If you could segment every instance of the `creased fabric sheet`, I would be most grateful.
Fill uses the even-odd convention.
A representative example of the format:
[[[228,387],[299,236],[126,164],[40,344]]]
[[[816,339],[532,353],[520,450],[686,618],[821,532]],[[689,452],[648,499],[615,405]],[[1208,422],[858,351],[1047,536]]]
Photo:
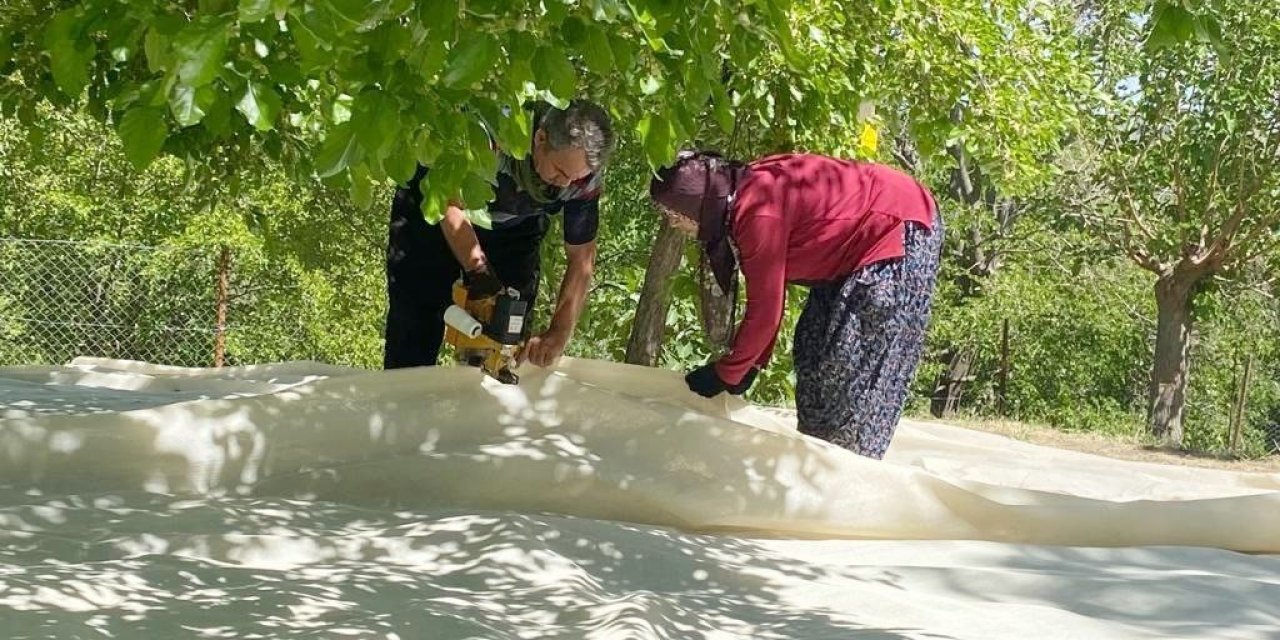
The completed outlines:
[[[0,368],[0,625],[34,637],[93,637],[99,628],[117,637],[303,637],[480,637],[1280,638],[1280,561],[1268,555],[1280,550],[1280,476],[1126,462],[1042,447],[940,424],[904,422],[885,461],[873,461],[795,432],[793,415],[726,397],[708,400],[687,393],[677,372],[566,358],[556,370],[525,369],[520,387],[499,385],[473,370],[450,367],[371,372],[302,362],[226,369],[189,369],[81,358],[67,366]]]

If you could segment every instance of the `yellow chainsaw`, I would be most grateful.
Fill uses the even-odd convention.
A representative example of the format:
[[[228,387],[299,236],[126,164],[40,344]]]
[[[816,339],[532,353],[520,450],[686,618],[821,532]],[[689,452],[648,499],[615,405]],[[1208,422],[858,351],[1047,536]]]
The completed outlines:
[[[504,384],[517,384],[520,378],[511,370],[524,344],[524,328],[529,309],[529,302],[520,299],[520,292],[509,287],[494,295],[477,299],[469,299],[468,291],[461,279],[453,285],[452,296],[453,303],[445,312],[445,341],[454,348],[456,362],[479,368],[486,374]]]

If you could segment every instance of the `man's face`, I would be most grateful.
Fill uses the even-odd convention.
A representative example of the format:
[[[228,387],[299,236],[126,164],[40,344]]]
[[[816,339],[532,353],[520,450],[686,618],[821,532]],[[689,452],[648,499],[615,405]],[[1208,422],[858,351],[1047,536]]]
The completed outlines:
[[[557,150],[551,148],[545,131],[540,129],[535,135],[532,152],[534,167],[543,181],[553,186],[562,188],[587,176],[590,172],[585,151],[579,148],[568,147]]]

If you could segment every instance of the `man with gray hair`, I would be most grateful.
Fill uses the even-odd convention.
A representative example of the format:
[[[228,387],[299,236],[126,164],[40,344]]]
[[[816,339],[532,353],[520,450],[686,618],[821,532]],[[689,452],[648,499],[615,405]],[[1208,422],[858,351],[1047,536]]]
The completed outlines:
[[[529,155],[519,160],[493,145],[499,160],[494,198],[487,207],[492,229],[476,228],[457,204],[450,203],[440,224],[427,224],[421,212],[421,182],[430,170],[421,165],[411,180],[396,190],[391,210],[386,269],[389,304],[385,328],[384,369],[436,365],[444,331],[444,313],[451,303],[452,285],[461,275],[472,296],[481,297],[509,287],[519,290],[522,299],[536,305],[540,279],[540,249],[552,215],[562,212],[567,267],[547,330],[527,340],[521,359],[546,367],[563,353],[584,307],[594,266],[602,174],[615,144],[609,115],[593,102],[573,101],[562,111],[542,102],[528,105],[535,123]]]

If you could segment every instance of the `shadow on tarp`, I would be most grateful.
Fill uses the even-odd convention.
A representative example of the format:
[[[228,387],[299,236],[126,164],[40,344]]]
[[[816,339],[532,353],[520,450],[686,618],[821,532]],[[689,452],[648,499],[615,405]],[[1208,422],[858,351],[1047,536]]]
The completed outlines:
[[[35,415],[0,420],[0,482],[54,494],[140,490],[171,494],[254,496],[334,501],[363,507],[543,512],[680,528],[687,531],[798,538],[957,539],[1082,546],[1190,545],[1259,552],[1280,552],[1280,492],[1196,500],[1110,501],[947,478],[921,469],[868,460],[776,425],[743,423],[744,406],[692,398],[675,372],[572,360],[559,372],[526,372],[521,387],[500,386],[469,369],[433,368],[364,373],[326,369],[328,377],[256,395],[182,402],[154,408],[93,415]]]
[[[708,537],[616,523],[512,514],[385,513],[336,504],[235,497],[183,499],[137,493],[41,497],[8,494],[5,503],[28,503],[0,509],[0,527],[8,531],[0,556],[5,570],[0,597],[7,638],[145,637],[280,638],[306,637],[495,638],[566,637],[599,638],[677,638],[698,637],[915,639],[949,637],[917,630],[882,628],[850,612],[827,611],[793,592],[796,584],[820,583],[829,577],[821,567],[774,557],[756,541]]]

